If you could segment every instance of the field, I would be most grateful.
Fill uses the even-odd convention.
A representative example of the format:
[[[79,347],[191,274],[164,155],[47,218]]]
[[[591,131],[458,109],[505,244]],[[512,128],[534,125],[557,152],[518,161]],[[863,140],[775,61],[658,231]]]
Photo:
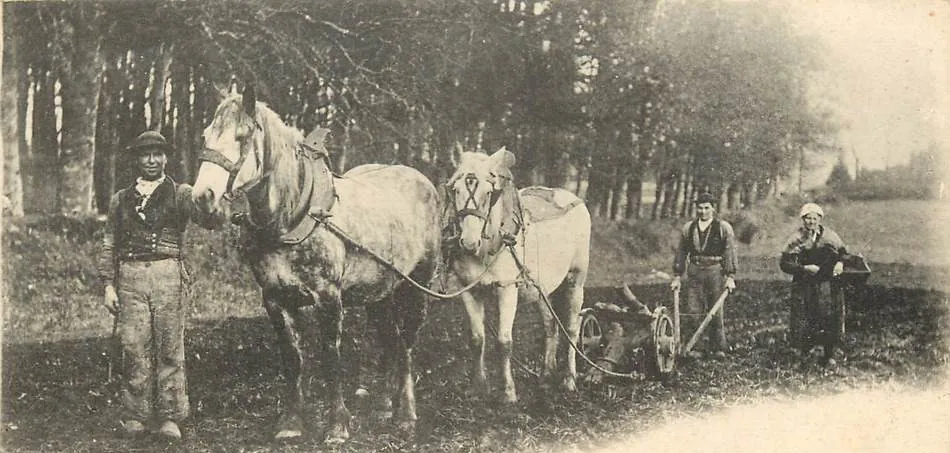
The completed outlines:
[[[793,361],[781,336],[755,336],[762,327],[780,325],[787,315],[788,279],[778,271],[776,254],[794,220],[778,207],[752,212],[757,229],[751,244],[742,244],[739,289],[728,303],[727,326],[736,351],[728,360],[684,362],[670,381],[617,382],[609,388],[585,388],[573,395],[546,394],[530,372],[539,368],[540,334],[533,307],[522,306],[516,323],[515,356],[520,364],[515,370],[521,402],[508,408],[491,401],[472,401],[465,395],[467,369],[464,312],[457,302],[433,302],[415,356],[420,420],[414,438],[396,433],[354,397],[349,403],[354,415],[351,441],[332,450],[347,452],[390,451],[586,451],[617,446],[618,441],[660,446],[655,437],[692,420],[731,414],[736,409],[774,402],[793,404],[816,397],[847,399],[854,391],[940,390],[950,355],[944,333],[948,331],[947,285],[950,260],[934,226],[950,218],[950,207],[945,203],[903,201],[858,203],[829,207],[826,223],[840,233],[853,249],[867,255],[874,272],[867,286],[851,291],[845,357],[834,371]],[[231,250],[232,231],[216,234],[191,230],[195,246],[188,254],[195,280],[190,295],[192,321],[187,333],[188,371],[193,413],[181,446],[156,445],[153,440],[125,440],[116,435],[114,386],[108,383],[111,318],[99,304],[92,268],[96,223],[59,220],[38,222],[24,221],[4,224],[4,326],[2,408],[2,450],[66,452],[136,451],[295,452],[330,450],[316,438],[290,445],[274,444],[268,438],[279,401],[277,387],[281,382],[270,325],[262,316],[257,291]],[[589,302],[608,300],[619,282],[631,282],[641,300],[668,304],[669,292],[653,270],[668,271],[675,221],[634,225],[599,222],[595,226]],[[361,339],[361,312],[348,312],[346,352],[354,358]],[[347,369],[351,390],[363,377],[355,360]],[[788,451],[782,445],[765,443],[750,451]],[[316,402],[313,408],[317,427],[325,408]],[[313,394],[321,394],[320,379],[313,382]]]

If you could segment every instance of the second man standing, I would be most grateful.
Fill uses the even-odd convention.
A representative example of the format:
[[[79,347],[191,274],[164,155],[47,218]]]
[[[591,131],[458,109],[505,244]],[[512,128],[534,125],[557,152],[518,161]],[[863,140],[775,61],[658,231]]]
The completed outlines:
[[[727,221],[716,218],[715,197],[709,193],[702,193],[695,199],[696,218],[683,227],[673,268],[674,276],[671,286],[674,291],[680,290],[682,277],[686,279],[686,297],[682,312],[684,316],[681,343],[685,343],[699,325],[702,318],[713,306],[723,290],[733,291],[736,286],[734,278],[737,270],[737,258],[733,228]],[[705,348],[706,352],[716,357],[724,357],[729,348],[724,329],[724,307],[713,318],[708,329],[708,342]],[[697,351],[693,351],[689,354],[695,358],[703,355]]]

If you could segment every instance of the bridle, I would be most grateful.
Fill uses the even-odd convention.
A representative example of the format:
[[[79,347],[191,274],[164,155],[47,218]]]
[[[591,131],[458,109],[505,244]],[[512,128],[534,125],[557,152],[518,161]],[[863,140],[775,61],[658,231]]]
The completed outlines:
[[[482,239],[492,239],[487,233],[487,228],[491,221],[491,212],[501,196],[503,189],[496,186],[495,180],[501,178],[506,180],[510,178],[492,173],[491,190],[489,197],[489,201],[483,212],[476,198],[476,193],[480,182],[476,175],[470,172],[460,176],[464,181],[466,192],[467,192],[465,202],[462,209],[457,210],[455,214],[455,225],[457,228],[465,217],[472,216],[482,220],[483,221],[481,235]],[[451,201],[453,207],[457,206],[454,197],[454,191],[451,186],[455,184],[450,183],[450,186],[446,192]]]
[[[208,162],[218,166],[228,172],[229,176],[226,186],[225,192],[222,196],[225,200],[229,201],[235,198],[239,193],[247,191],[261,183],[270,175],[270,171],[263,172],[256,180],[251,183],[246,185],[237,191],[234,190],[233,185],[237,175],[248,157],[252,153],[242,144],[239,157],[237,161],[231,161],[220,151],[206,147],[203,148],[198,157],[198,162]],[[263,128],[257,120],[252,118],[256,131],[263,131]],[[265,155],[263,161],[267,161],[266,154],[270,151],[265,147]]]

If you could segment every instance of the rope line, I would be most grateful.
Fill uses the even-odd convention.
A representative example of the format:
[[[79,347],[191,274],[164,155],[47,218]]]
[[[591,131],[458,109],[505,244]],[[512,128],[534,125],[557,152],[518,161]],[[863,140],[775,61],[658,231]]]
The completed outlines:
[[[405,273],[396,268],[395,265],[346,234],[344,231],[326,218],[314,217],[318,222],[326,226],[328,230],[346,242],[368,254],[373,258],[390,269],[417,289],[433,297],[441,299],[449,299],[454,298],[470,290],[479,284],[481,280],[491,269],[503,253],[498,252],[482,273],[471,283],[452,293],[440,293],[432,290],[418,282]],[[519,270],[522,277],[538,291],[539,295],[547,308],[551,313],[560,331],[565,337],[571,348],[591,367],[603,373],[608,376],[631,379],[638,379],[638,373],[620,373],[606,369],[597,364],[580,349],[572,338],[539,284],[529,276],[526,268],[517,255],[514,249],[514,244],[508,243],[506,245]],[[532,375],[539,376],[539,373],[535,372],[516,359],[516,363]]]
[[[528,283],[535,287],[545,305],[551,313],[560,330],[567,339],[568,343],[575,352],[589,365],[593,368],[609,376],[632,379],[638,379],[638,373],[620,373],[608,370],[600,366],[587,356],[577,345],[566,329],[544,292],[538,283],[528,275],[526,268],[518,258],[513,248],[513,245],[508,245],[516,264]]]
[[[400,270],[392,263],[346,234],[343,230],[327,219],[314,216],[318,223],[325,225],[328,230],[346,242],[363,251],[379,262],[387,267],[412,285],[412,286],[430,296],[440,299],[452,299],[470,290],[479,284],[481,280],[491,269],[502,253],[495,254],[495,256],[480,275],[469,284],[454,292],[450,293],[442,293],[434,291],[418,282],[408,275]]]

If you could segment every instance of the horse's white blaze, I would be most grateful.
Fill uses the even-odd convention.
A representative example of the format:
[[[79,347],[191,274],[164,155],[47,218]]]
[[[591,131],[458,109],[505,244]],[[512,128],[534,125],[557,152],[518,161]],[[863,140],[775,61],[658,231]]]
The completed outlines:
[[[214,202],[217,204],[225,192],[229,174],[226,170],[218,165],[207,162],[202,162],[199,167],[198,172],[193,187],[193,194],[196,197],[206,192],[210,189],[214,195]]]
[[[481,246],[481,237],[484,220],[474,216],[467,216],[460,220],[460,236],[459,234],[460,245],[468,251],[474,251]]]

